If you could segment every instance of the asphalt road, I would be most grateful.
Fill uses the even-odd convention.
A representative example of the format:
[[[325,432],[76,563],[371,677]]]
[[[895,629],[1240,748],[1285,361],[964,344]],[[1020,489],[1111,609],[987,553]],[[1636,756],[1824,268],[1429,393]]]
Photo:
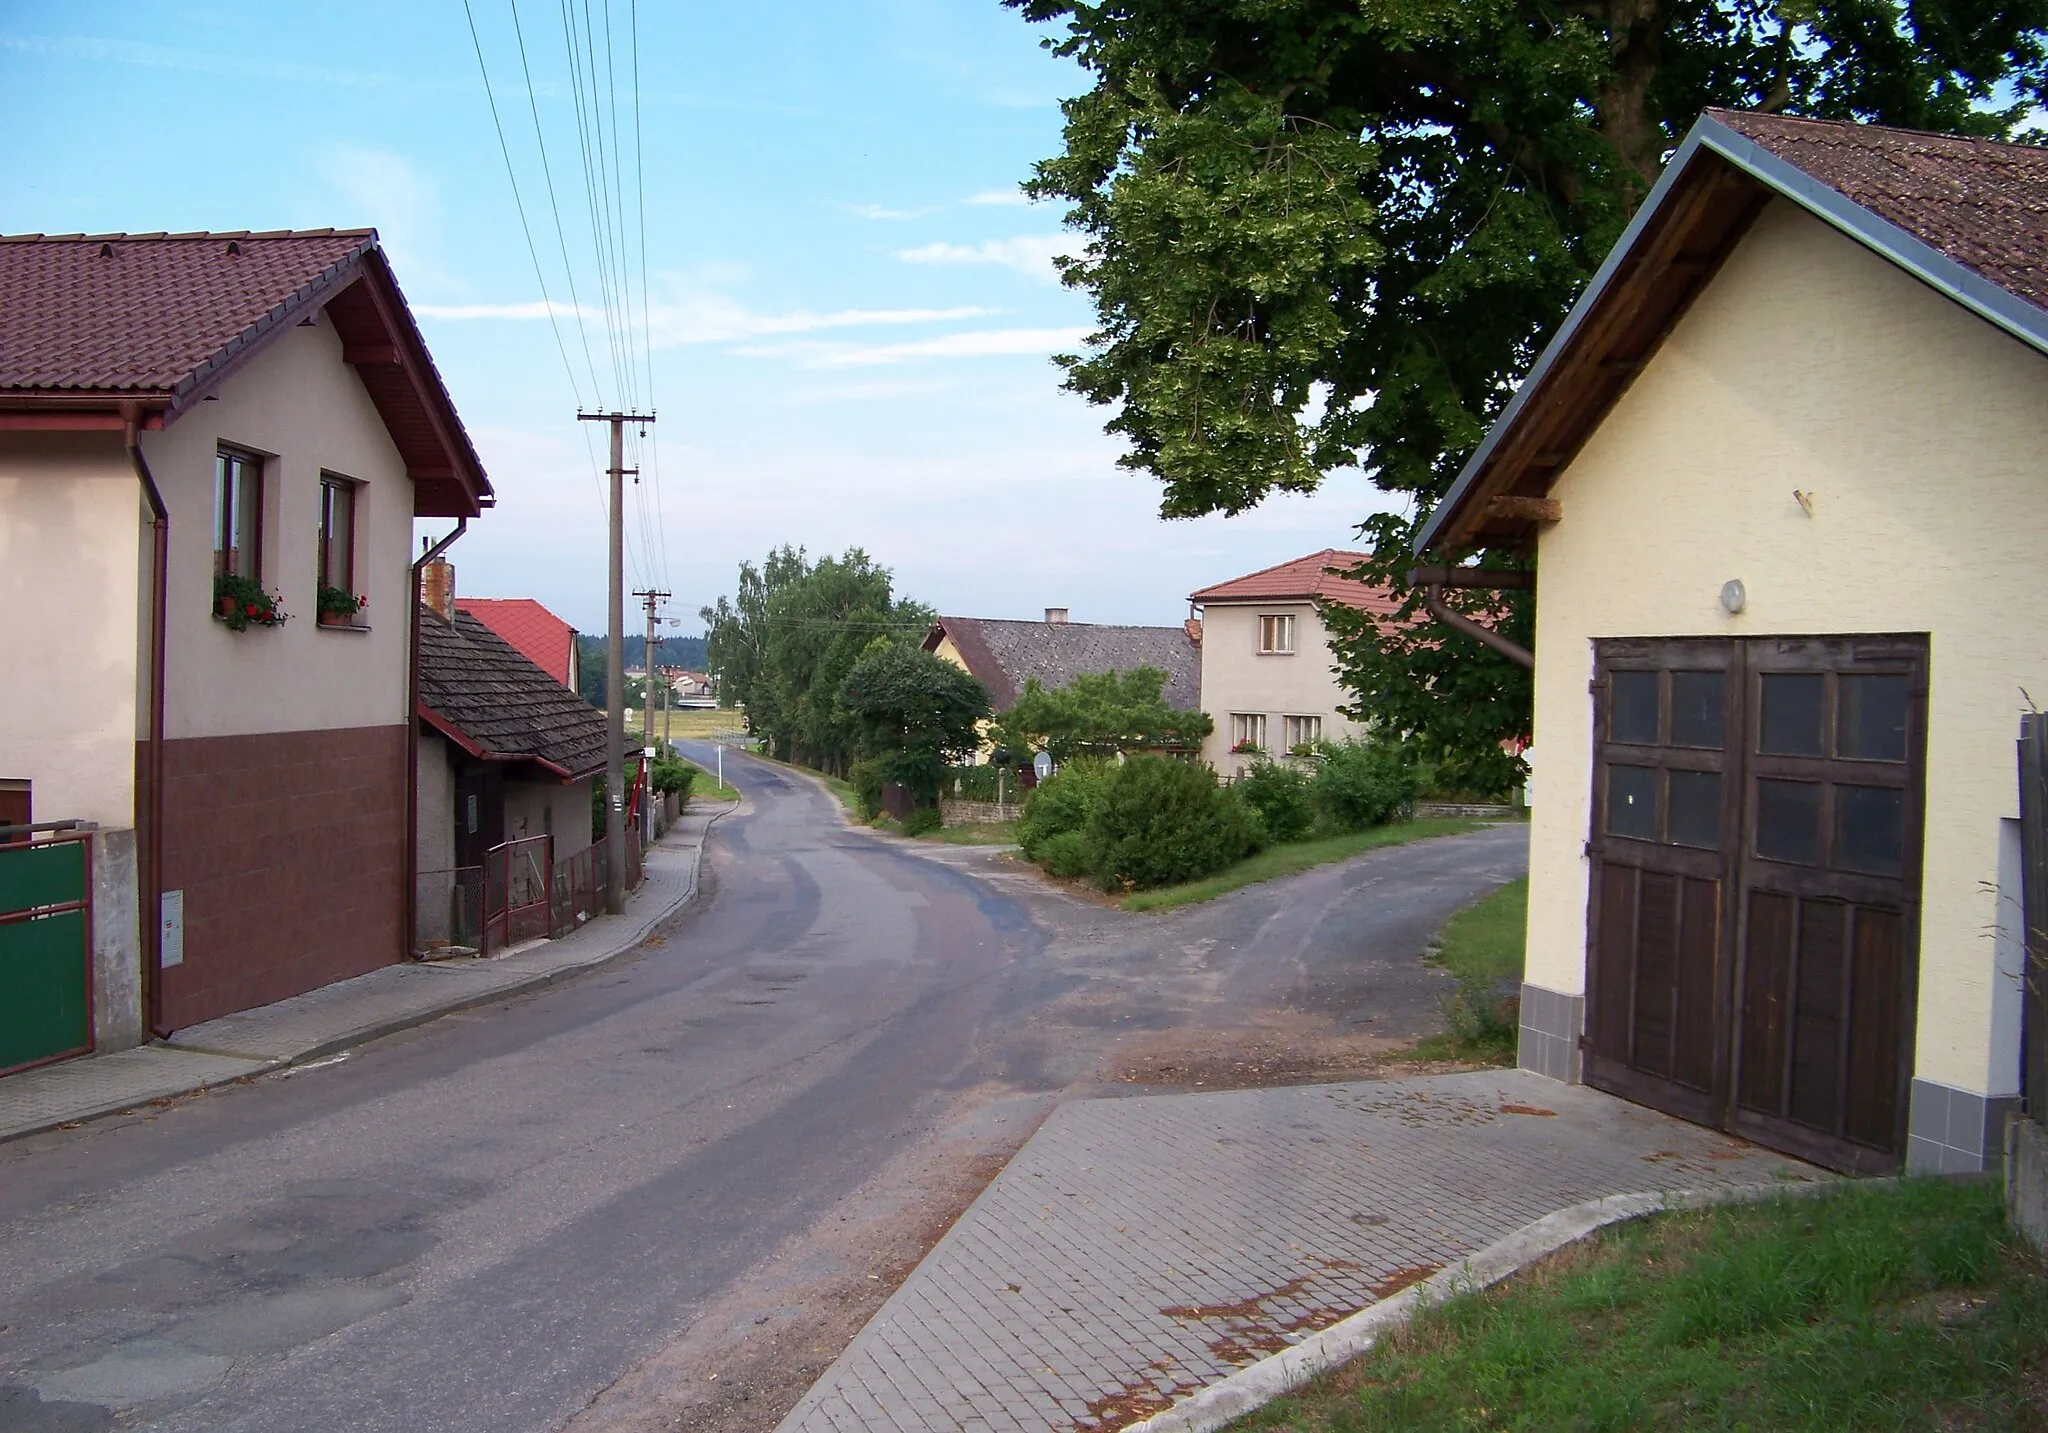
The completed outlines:
[[[722,1307],[907,1153],[957,1127],[963,1108],[1093,1089],[1126,1041],[1230,1024],[1263,1011],[1393,1034],[1424,1026],[1440,980],[1414,956],[1448,912],[1522,869],[1521,833],[1503,830],[1410,846],[1161,917],[1137,917],[1067,899],[989,853],[914,847],[849,830],[816,785],[769,765],[729,756],[725,769],[749,803],[714,829],[702,897],[636,953],[582,980],[450,1018],[354,1051],[349,1058],[179,1102],[163,1110],[0,1146],[0,1430],[559,1430],[635,1369],[655,1368],[711,1307]]]

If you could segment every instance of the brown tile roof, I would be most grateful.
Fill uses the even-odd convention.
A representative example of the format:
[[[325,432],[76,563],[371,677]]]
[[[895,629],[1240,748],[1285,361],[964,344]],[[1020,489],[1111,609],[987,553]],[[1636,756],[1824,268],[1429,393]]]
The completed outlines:
[[[1993,283],[2043,309],[2048,309],[2048,148],[1846,122],[1710,109],[1707,115]]]
[[[415,481],[416,516],[473,516],[492,501],[492,488],[371,229],[302,231],[0,236],[0,408],[18,412],[111,415],[122,402],[140,406],[151,428],[174,422],[269,342],[305,317],[325,311]]]
[[[491,761],[536,763],[562,779],[580,778],[603,770],[606,736],[604,717],[469,613],[459,610],[452,626],[424,606],[418,612],[420,647],[420,717],[472,756]]]
[[[574,674],[574,632],[570,625],[533,599],[495,599],[463,598],[458,600],[458,609],[478,618],[491,630],[564,685],[572,685]]]
[[[993,709],[1001,713],[1013,705],[1028,679],[1036,678],[1047,690],[1064,686],[1076,676],[1154,668],[1168,673],[1163,695],[1169,706],[1187,711],[1200,705],[1200,651],[1184,628],[989,619],[941,616],[925,639],[926,650],[935,650],[942,636],[950,636],[972,673],[988,689]]]
[[[375,242],[373,230],[327,230],[260,234],[0,236],[0,389],[117,390],[172,391],[293,298],[334,274]]]
[[[1368,554],[1326,549],[1194,592],[1189,601],[1203,604],[1268,601],[1317,601],[1335,603],[1379,615],[1390,615],[1398,611],[1402,602],[1384,589],[1339,576],[1340,571],[1367,560]]]

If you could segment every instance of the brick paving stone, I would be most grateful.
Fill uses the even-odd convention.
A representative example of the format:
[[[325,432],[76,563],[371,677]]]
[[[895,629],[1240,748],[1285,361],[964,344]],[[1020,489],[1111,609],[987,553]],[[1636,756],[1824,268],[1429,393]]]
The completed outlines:
[[[1336,1085],[1076,1101],[1059,1108],[972,1205],[780,1426],[780,1433],[1112,1428],[1139,1414],[1089,1411],[1128,1396],[1182,1396],[1371,1302],[1390,1280],[1451,1263],[1556,1208],[1612,1194],[1819,1177],[1802,1163],[1590,1090],[1504,1070]]]

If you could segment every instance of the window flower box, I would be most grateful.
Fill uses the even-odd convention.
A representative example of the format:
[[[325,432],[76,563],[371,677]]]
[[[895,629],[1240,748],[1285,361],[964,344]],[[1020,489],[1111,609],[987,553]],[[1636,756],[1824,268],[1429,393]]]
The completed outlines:
[[[267,592],[253,579],[237,575],[216,575],[214,617],[232,631],[241,632],[252,626],[277,627],[290,619],[281,607],[276,596]]]
[[[322,627],[346,627],[354,625],[358,614],[367,606],[367,598],[353,594],[345,589],[323,584],[318,587],[316,602],[317,622]]]

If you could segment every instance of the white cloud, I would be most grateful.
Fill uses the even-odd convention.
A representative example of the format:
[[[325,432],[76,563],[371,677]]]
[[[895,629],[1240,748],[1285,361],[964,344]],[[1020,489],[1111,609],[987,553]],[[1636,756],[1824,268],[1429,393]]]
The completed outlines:
[[[935,265],[986,265],[1003,266],[1037,278],[1056,278],[1053,260],[1056,256],[1071,255],[1080,241],[1077,235],[1054,233],[984,241],[976,246],[936,242],[916,248],[899,251],[895,256],[904,262]]]
[[[931,309],[852,309],[824,312],[797,310],[781,313],[758,313],[723,294],[703,293],[650,306],[648,318],[654,346],[662,348],[836,329],[927,324],[987,316],[992,310],[971,306]]]
[[[795,359],[801,367],[823,369],[878,366],[934,358],[955,358],[1018,355],[1048,355],[1056,351],[1080,346],[1090,331],[1084,328],[972,330],[904,343],[862,346],[816,343],[791,344],[737,350],[747,356]]]
[[[796,310],[780,313],[760,313],[723,294],[699,293],[648,305],[647,320],[654,348],[661,349],[840,329],[941,323],[988,316],[997,311],[976,306],[942,308],[852,309],[823,312]],[[593,321],[602,333],[603,310],[551,301],[414,306],[421,317],[449,321],[489,320],[522,321],[556,318]]]
[[[429,173],[398,153],[337,143],[322,150],[316,162],[318,173],[346,205],[342,218],[351,224],[366,220],[376,228],[398,271],[417,287],[465,287],[441,261],[443,228],[438,184]]]
[[[860,218],[881,221],[901,221],[922,217],[934,211],[929,207],[906,209],[893,209],[876,203],[842,204],[846,211]]]
[[[1037,202],[1016,189],[999,189],[979,192],[969,196],[962,203],[975,206],[1027,206]]]

